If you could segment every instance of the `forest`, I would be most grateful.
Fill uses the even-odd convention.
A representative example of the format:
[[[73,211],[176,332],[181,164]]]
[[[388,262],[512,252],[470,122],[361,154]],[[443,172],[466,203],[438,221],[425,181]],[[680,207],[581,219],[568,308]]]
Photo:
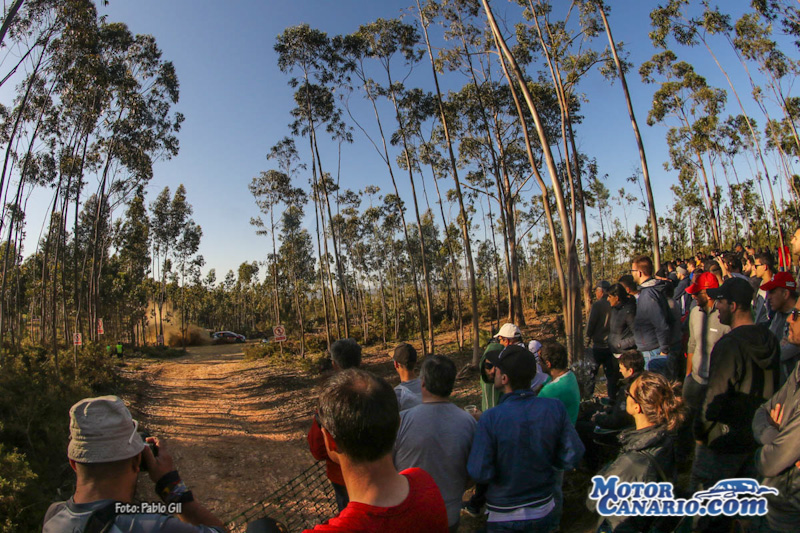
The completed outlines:
[[[350,336],[366,346],[409,340],[422,344],[422,354],[435,353],[438,333],[454,332],[460,350],[478,360],[486,332],[509,320],[521,326],[531,314],[560,313],[571,360],[583,357],[583,326],[596,280],[617,280],[637,254],[649,254],[657,265],[704,250],[730,250],[738,242],[771,249],[787,244],[800,218],[800,178],[795,170],[800,154],[800,97],[793,95],[800,44],[800,4],[792,0],[756,0],[733,14],[723,2],[664,0],[653,6],[649,23],[651,60],[631,64],[625,44],[615,41],[612,2],[515,0],[513,20],[496,18],[498,0],[415,0],[400,18],[361,21],[353,33],[335,35],[306,24],[288,27],[274,38],[274,53],[294,100],[274,104],[289,110],[284,138],[264,139],[267,164],[257,176],[236,176],[240,192],[260,210],[249,228],[264,252],[222,275],[197,252],[204,233],[186,196],[192,182],[147,198],[155,162],[178,157],[182,114],[176,110],[180,92],[176,69],[151,35],[133,34],[125,23],[100,17],[92,0],[16,0],[5,4],[0,40],[0,86],[13,96],[0,104],[0,262],[0,414],[0,479],[15,479],[19,486],[0,484],[0,532],[28,522],[33,480],[52,465],[53,412],[88,391],[101,391],[116,379],[102,359],[106,343],[179,346],[197,341],[198,331],[232,330],[253,337],[270,337],[274,325],[285,324],[290,338],[285,347],[298,357],[323,354],[333,340]],[[608,133],[634,139],[641,164],[618,192],[611,189],[595,155],[581,150],[589,74],[597,72],[616,90],[620,111],[629,115],[631,131]],[[359,139],[385,170],[367,188],[353,188],[340,170],[354,139]],[[667,161],[649,159],[639,128],[660,128],[670,156]],[[656,209],[651,176],[664,165],[674,200],[667,209]],[[635,109],[626,81],[634,77],[654,88],[651,107]],[[30,220],[25,213],[33,190],[51,195],[46,220]],[[692,62],[702,55],[727,82],[713,87]],[[27,390],[49,397],[48,405],[18,407]],[[22,243],[39,224],[44,228],[34,250]],[[59,482],[53,473],[42,485],[51,491]],[[31,421],[50,420],[32,431]]]

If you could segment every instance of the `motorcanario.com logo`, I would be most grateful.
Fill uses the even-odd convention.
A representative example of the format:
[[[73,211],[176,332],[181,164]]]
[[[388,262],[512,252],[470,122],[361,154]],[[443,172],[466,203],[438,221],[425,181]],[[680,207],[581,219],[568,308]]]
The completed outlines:
[[[672,482],[621,482],[618,476],[593,476],[592,481],[593,485],[589,497],[597,502],[597,512],[603,516],[762,516],[767,514],[767,494],[778,495],[777,489],[760,485],[756,480],[747,478],[728,479],[720,481],[709,489],[697,492],[690,498],[675,498]]]

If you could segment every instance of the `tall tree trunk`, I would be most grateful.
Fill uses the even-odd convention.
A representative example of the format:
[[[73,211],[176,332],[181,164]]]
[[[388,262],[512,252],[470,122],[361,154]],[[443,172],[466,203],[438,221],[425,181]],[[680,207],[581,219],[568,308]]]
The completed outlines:
[[[597,8],[603,21],[608,40],[625,98],[628,111],[638,148],[648,205],[651,232],[654,267],[659,270],[661,264],[658,222],[650,180],[650,176],[644,147],[637,121],[635,115],[623,67],[619,58],[608,20],[602,2],[599,2]]]
[[[446,143],[459,206],[459,216],[468,270],[471,299],[473,346],[472,364],[477,366],[480,360],[481,354],[480,337],[479,339],[480,325],[478,311],[478,302],[474,264],[469,233],[469,220],[464,203],[458,172],[458,166],[453,147],[437,73],[427,30],[427,23],[422,23],[427,49],[431,64],[440,116]]]

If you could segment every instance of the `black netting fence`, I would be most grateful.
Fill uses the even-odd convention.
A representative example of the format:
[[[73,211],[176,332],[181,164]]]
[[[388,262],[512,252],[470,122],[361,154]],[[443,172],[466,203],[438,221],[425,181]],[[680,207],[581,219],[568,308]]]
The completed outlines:
[[[263,500],[246,510],[230,518],[227,522],[232,533],[244,533],[247,523],[265,517],[270,517],[284,524],[290,533],[299,532],[310,528],[338,514],[334,490],[325,473],[325,461],[316,463]]]

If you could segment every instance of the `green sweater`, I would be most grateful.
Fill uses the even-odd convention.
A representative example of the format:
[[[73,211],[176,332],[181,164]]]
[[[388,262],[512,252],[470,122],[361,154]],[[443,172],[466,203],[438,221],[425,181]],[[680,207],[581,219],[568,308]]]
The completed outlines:
[[[544,385],[538,396],[544,398],[554,398],[562,401],[574,427],[576,423],[579,411],[580,399],[580,391],[576,377],[571,370],[556,379]]]

